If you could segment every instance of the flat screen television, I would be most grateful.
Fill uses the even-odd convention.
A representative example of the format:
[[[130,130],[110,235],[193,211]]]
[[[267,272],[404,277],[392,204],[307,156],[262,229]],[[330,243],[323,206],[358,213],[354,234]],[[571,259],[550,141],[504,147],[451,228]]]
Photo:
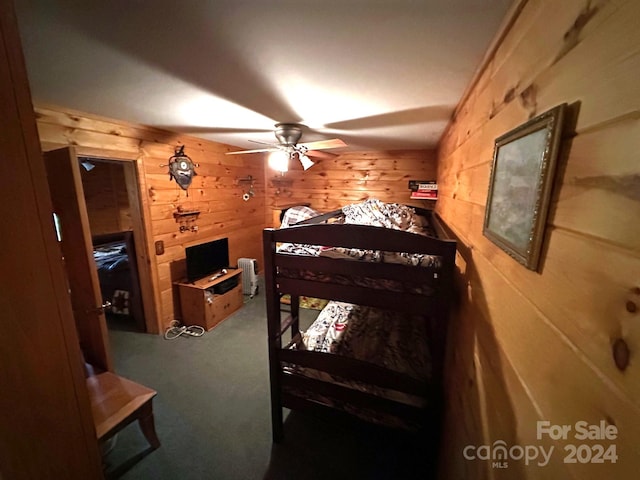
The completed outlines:
[[[192,282],[204,278],[217,272],[224,268],[229,268],[229,259],[228,238],[225,238],[192,246],[185,248],[187,277],[187,282]]]

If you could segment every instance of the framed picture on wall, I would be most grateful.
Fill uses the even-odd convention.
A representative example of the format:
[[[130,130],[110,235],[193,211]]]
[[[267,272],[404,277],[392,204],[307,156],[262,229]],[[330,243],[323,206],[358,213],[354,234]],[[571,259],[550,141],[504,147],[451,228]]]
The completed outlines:
[[[524,266],[532,270],[537,270],[540,254],[562,133],[566,104],[561,104],[506,133],[495,140],[493,160],[484,220],[483,234]]]

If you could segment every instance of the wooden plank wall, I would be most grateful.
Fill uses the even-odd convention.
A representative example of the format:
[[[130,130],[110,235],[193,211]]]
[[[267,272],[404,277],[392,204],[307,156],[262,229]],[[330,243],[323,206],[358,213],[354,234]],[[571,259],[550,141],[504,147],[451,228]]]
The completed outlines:
[[[267,176],[267,192],[270,206],[275,207],[297,203],[310,203],[312,208],[322,212],[332,211],[350,203],[359,202],[372,197],[387,202],[395,202],[409,204],[424,208],[433,208],[435,201],[409,200],[408,179],[435,180],[437,171],[435,150],[395,150],[389,151],[349,152],[341,154],[331,159],[318,159],[310,169],[303,171],[298,161],[290,161],[290,169],[283,177],[269,169]]]
[[[163,331],[170,321],[179,316],[179,302],[172,284],[185,276],[184,246],[224,237],[229,237],[231,262],[240,257],[256,258],[262,266],[261,230],[273,223],[273,207],[295,203],[309,203],[319,211],[330,211],[349,203],[375,197],[385,201],[406,203],[433,209],[433,201],[409,200],[408,179],[428,180],[436,177],[435,150],[419,150],[367,152],[348,152],[329,160],[324,159],[305,172],[295,163],[286,175],[282,176],[264,168],[265,156],[252,154],[227,156],[226,152],[237,148],[212,142],[48,105],[40,105],[35,108],[43,151],[73,144],[78,150],[78,154],[102,158],[136,161],[149,254],[149,262],[159,318],[158,331]],[[97,207],[92,218],[110,231],[113,226],[104,217],[107,210],[119,216],[121,223],[130,217],[129,212],[116,214],[114,209],[127,196],[109,189],[108,182],[100,181],[98,199],[93,198],[96,191],[94,181],[86,184],[90,208]],[[175,183],[169,181],[167,163],[177,145],[185,145],[185,151],[199,166],[188,196]],[[199,210],[198,231],[180,233],[173,214],[179,206],[186,210]],[[254,196],[246,203],[242,198],[243,193],[248,192],[250,185],[238,180],[252,176]],[[155,256],[155,244],[158,240],[164,242],[165,254]],[[88,180],[99,167],[85,174]]]
[[[136,162],[139,188],[142,193],[141,208],[147,239],[148,258],[158,319],[158,331],[162,332],[179,313],[179,304],[173,282],[180,280],[185,276],[184,250],[186,246],[224,237],[229,237],[230,259],[233,264],[240,257],[257,258],[262,265],[261,232],[266,225],[266,202],[263,157],[254,155],[224,155],[234,147],[187,136],[52,106],[38,105],[36,109],[37,124],[42,147],[44,151],[69,145],[75,146],[79,153],[99,158],[120,159]],[[185,153],[199,165],[188,195],[169,179],[167,163],[178,145],[185,145]],[[173,214],[179,208],[201,211],[196,223],[198,230],[181,233]],[[250,175],[254,180],[254,196],[246,203],[241,197],[248,187],[237,181]],[[155,243],[161,241],[164,245],[164,253],[156,256]]]
[[[125,180],[123,165],[118,162],[99,162],[93,161],[94,168],[89,171],[81,168],[82,181],[92,235],[97,235],[114,232],[129,230],[133,229],[131,214]]]
[[[640,104],[640,2],[633,0],[528,0],[505,34],[459,107],[440,144],[438,156],[440,196],[436,209],[460,238],[460,303],[452,329],[448,383],[448,404],[441,472],[442,479],[518,478],[635,478],[640,467],[640,367],[636,358],[640,349]],[[482,231],[494,139],[535,115],[566,101],[577,113],[574,131],[565,136],[548,219],[539,274],[525,269],[484,237]],[[464,459],[464,446],[492,445],[499,439],[511,445],[556,447],[548,466],[509,459],[507,469],[492,468],[491,461]],[[564,463],[566,444],[616,446],[617,463]],[[619,433],[615,440],[586,441],[575,439],[575,423],[615,425]],[[566,440],[537,439],[537,420],[573,427]],[[622,340],[630,350],[631,362],[624,371],[616,367],[611,347]]]

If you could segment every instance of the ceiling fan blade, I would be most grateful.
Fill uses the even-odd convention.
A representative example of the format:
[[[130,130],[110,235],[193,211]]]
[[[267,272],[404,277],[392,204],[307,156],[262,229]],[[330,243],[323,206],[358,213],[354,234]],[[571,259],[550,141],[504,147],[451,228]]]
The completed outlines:
[[[306,155],[310,157],[319,158],[329,159],[338,156],[338,155],[333,153],[322,151],[320,151],[310,150],[306,152]]]
[[[353,130],[401,126],[418,124],[426,122],[448,121],[455,107],[454,105],[431,105],[375,115],[325,124],[325,128],[344,130]]]
[[[315,150],[335,148],[347,147],[346,143],[340,139],[331,139],[327,140],[324,140],[305,143],[298,144],[297,146],[305,147],[309,150]]]
[[[272,152],[280,150],[277,148],[267,148],[265,149],[245,150],[226,152],[226,155],[245,154],[251,153]]]
[[[172,132],[183,133],[191,135],[206,134],[255,134],[255,135],[263,133],[271,132],[272,130],[265,129],[247,128],[223,127],[195,126],[193,125],[179,125],[159,124],[153,126],[163,130],[167,130]]]
[[[266,142],[254,140],[248,140],[248,142],[264,145],[268,145],[274,148],[277,148],[278,146],[279,145],[272,142]]]

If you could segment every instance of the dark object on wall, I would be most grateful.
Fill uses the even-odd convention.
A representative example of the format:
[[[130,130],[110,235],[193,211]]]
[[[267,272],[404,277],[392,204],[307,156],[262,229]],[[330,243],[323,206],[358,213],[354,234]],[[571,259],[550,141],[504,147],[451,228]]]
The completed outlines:
[[[169,159],[169,173],[170,179],[173,179],[183,190],[187,191],[187,197],[188,195],[188,189],[192,181],[193,177],[197,175],[195,171],[196,164],[186,155],[184,153],[184,145],[176,147],[174,155]]]
[[[630,357],[630,351],[628,346],[624,339],[618,338],[613,344],[612,348],[614,361],[617,368],[621,371],[625,371],[629,363]]]
[[[537,270],[558,154],[560,147],[566,104],[561,104],[496,139],[484,223],[483,234],[524,266],[532,270]]]

